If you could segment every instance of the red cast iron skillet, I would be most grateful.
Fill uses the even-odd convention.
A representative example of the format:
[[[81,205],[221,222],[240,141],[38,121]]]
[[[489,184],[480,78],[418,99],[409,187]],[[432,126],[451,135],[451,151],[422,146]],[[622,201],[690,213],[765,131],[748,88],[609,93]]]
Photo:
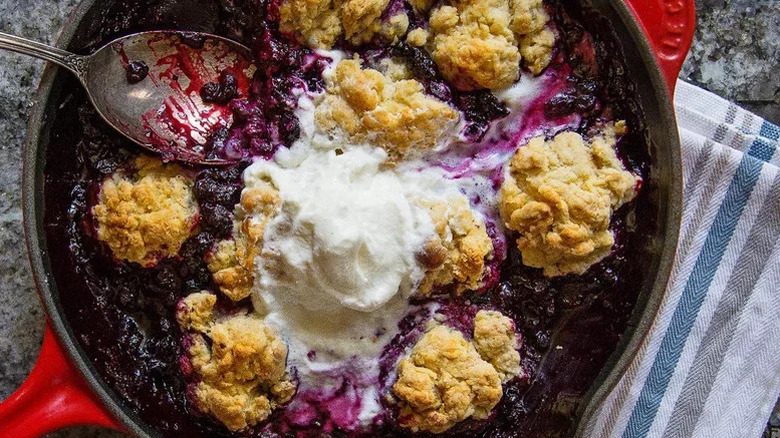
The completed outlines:
[[[675,82],[691,43],[695,24],[694,0],[592,0],[593,7],[610,19],[623,46],[627,67],[637,86],[644,111],[655,164],[653,171],[659,187],[659,232],[650,243],[658,248],[654,267],[655,277],[648,279],[638,301],[627,333],[596,381],[578,413],[581,420],[589,417],[609,393],[625,371],[647,333],[660,305],[670,273],[677,242],[682,204],[682,176],[680,143],[672,101]],[[24,157],[23,193],[24,197],[24,224],[30,260],[40,296],[48,315],[42,350],[36,366],[20,389],[0,405],[0,436],[19,438],[37,437],[61,428],[78,425],[97,425],[127,432],[139,436],[154,436],[154,432],[130,411],[103,383],[78,345],[59,307],[59,294],[51,276],[42,227],[44,150],[47,144],[53,110],[56,101],[58,68],[50,64],[44,71],[33,112],[30,119]],[[65,26],[58,42],[58,47],[67,48],[79,29],[101,6],[100,0],[85,0],[76,9]]]

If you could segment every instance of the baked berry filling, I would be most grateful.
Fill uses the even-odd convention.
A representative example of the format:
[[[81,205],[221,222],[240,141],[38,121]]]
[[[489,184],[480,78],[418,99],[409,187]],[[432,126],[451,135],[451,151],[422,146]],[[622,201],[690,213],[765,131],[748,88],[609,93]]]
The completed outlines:
[[[363,28],[334,12],[338,30],[329,51],[308,46],[305,36],[323,38],[316,28],[279,32],[281,2],[213,0],[194,8],[191,1],[167,1],[117,2],[85,39],[91,48],[115,35],[159,27],[206,30],[237,39],[253,49],[257,70],[248,96],[238,97],[229,73],[199,89],[204,100],[231,108],[235,124],[215,132],[206,148],[211,156],[242,160],[240,166],[216,168],[182,167],[174,172],[187,179],[197,210],[194,225],[161,244],[154,254],[142,253],[131,261],[101,236],[111,216],[96,214],[95,205],[107,204],[105,181],[140,185],[145,175],[136,162],[141,151],[98,119],[79,87],[65,87],[47,158],[45,198],[47,243],[60,292],[62,306],[81,345],[102,377],[141,418],[166,435],[231,436],[233,431],[255,436],[403,436],[421,434],[492,437],[571,435],[577,407],[625,331],[650,257],[647,242],[654,229],[653,184],[636,185],[621,203],[610,201],[609,222],[599,233],[612,236],[611,246],[588,266],[555,274],[528,265],[528,247],[514,245],[523,227],[505,228],[511,221],[497,213],[498,192],[507,179],[507,162],[536,136],[551,141],[564,130],[574,134],[588,147],[612,123],[625,120],[629,130],[612,144],[620,169],[646,182],[652,181],[641,117],[614,38],[601,18],[570,1],[544,5],[557,38],[546,67],[537,76],[529,63],[508,88],[491,90],[473,85],[484,80],[478,71],[466,71],[464,80],[453,80],[452,29],[438,26],[430,37],[436,49],[406,41],[410,31],[427,26],[429,11],[443,8],[390,2],[376,14],[376,27]],[[286,154],[292,156],[318,132],[308,117],[330,121],[325,133],[336,135],[339,146],[326,158],[344,164],[369,142],[390,161],[376,168],[375,175],[395,174],[393,185],[410,193],[392,200],[424,214],[423,222],[436,226],[438,217],[448,224],[441,233],[409,227],[424,238],[410,265],[420,266],[420,284],[429,284],[429,293],[411,293],[398,320],[367,336],[381,341],[374,374],[361,373],[360,363],[347,360],[321,389],[305,381],[302,366],[272,367],[268,377],[237,378],[230,382],[269,402],[236,420],[208,403],[225,394],[211,375],[208,361],[198,365],[193,345],[219,358],[218,333],[255,333],[266,327],[247,314],[262,293],[242,292],[218,273],[242,265],[214,266],[222,241],[239,246],[241,240],[258,237],[245,229],[267,214],[248,195],[257,185],[246,178],[256,168],[281,196],[281,212],[299,193],[275,166]],[[485,400],[470,393],[469,416],[441,401],[429,405],[417,399],[430,393],[407,390],[419,375],[440,386],[443,375],[460,373],[414,350],[455,341],[463,368],[482,370],[462,375],[461,380],[484,379]],[[450,184],[470,183],[431,202],[420,202],[413,189],[421,184],[419,175],[435,169]],[[206,291],[210,317],[201,331],[177,319],[187,298]],[[517,366],[506,366],[485,345],[479,328],[488,323],[512,333],[497,344],[517,353]],[[365,75],[389,92],[373,107],[354,97],[349,81],[353,74]],[[246,341],[255,349],[285,338],[288,357],[295,357],[294,336],[284,332]],[[357,118],[359,130],[318,102],[330,100],[345,110],[378,118]],[[419,118],[380,119],[408,108],[424,108],[437,122],[428,126]],[[500,43],[520,53],[532,46],[521,41],[536,30],[522,29]],[[460,255],[475,252],[480,269],[473,276],[457,264]],[[262,232],[284,238],[281,213],[273,213]],[[316,364],[331,352],[311,348],[298,356]],[[393,124],[431,136],[397,136]],[[464,233],[452,225],[461,210],[467,216]],[[371,307],[380,302],[357,298],[351,307]],[[405,13],[411,25],[402,33],[396,18]],[[268,251],[261,238],[245,247]],[[313,163],[326,170],[326,159],[315,155]],[[289,397],[284,381],[296,384],[295,394]],[[345,221],[350,231],[360,230],[360,222]],[[339,64],[351,69],[339,80]],[[142,68],[133,68],[133,79],[142,78]],[[512,175],[523,189],[522,176]]]

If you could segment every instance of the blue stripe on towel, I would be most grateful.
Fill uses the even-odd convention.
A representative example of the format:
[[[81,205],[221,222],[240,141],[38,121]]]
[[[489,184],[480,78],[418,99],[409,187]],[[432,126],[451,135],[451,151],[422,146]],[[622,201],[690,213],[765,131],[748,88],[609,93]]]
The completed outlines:
[[[767,141],[760,138],[757,138],[752,144],[748,152],[749,155],[754,157],[765,162],[769,161],[775,153],[776,147]]]
[[[663,338],[658,354],[655,358],[623,435],[624,438],[642,438],[646,437],[658,411],[659,407],[705,297],[749,198],[758,180],[763,164],[758,156],[764,157],[768,154],[762,147],[753,144],[751,151],[755,148],[756,157],[751,153],[744,155],[732,180],[689,279],[674,313],[669,327]]]
[[[772,158],[776,151],[777,147],[775,143],[780,137],[780,128],[768,122],[764,121],[759,132],[759,137],[752,144],[748,152],[752,156],[767,162]]]
[[[769,122],[764,121],[760,130],[759,135],[766,138],[771,140],[776,141],[780,140],[780,127],[777,126]]]

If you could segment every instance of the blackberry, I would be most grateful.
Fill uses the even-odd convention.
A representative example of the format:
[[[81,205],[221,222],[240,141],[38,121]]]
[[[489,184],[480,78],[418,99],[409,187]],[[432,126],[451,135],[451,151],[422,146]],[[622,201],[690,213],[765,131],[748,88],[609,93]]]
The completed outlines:
[[[222,205],[207,203],[202,205],[201,206],[201,214],[203,227],[217,237],[228,237],[232,233],[233,223],[233,213]]]
[[[149,72],[149,67],[144,61],[140,60],[131,61],[126,68],[126,76],[128,83],[133,84],[138,83],[142,81],[148,76]]]

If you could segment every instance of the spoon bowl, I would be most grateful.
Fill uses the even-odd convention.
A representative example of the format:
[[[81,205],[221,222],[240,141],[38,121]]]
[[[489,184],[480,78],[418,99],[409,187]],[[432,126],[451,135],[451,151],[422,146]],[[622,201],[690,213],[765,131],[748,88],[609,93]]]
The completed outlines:
[[[110,125],[136,143],[160,155],[164,161],[176,160],[199,164],[214,165],[230,164],[236,160],[220,156],[220,150],[209,150],[209,139],[217,131],[227,129],[232,125],[233,115],[227,103],[234,98],[246,97],[255,70],[249,49],[233,41],[212,34],[168,31],[153,31],[129,35],[110,42],[90,56],[81,56],[17,37],[0,33],[0,48],[6,48],[58,63],[76,74],[86,89],[95,108]]]

